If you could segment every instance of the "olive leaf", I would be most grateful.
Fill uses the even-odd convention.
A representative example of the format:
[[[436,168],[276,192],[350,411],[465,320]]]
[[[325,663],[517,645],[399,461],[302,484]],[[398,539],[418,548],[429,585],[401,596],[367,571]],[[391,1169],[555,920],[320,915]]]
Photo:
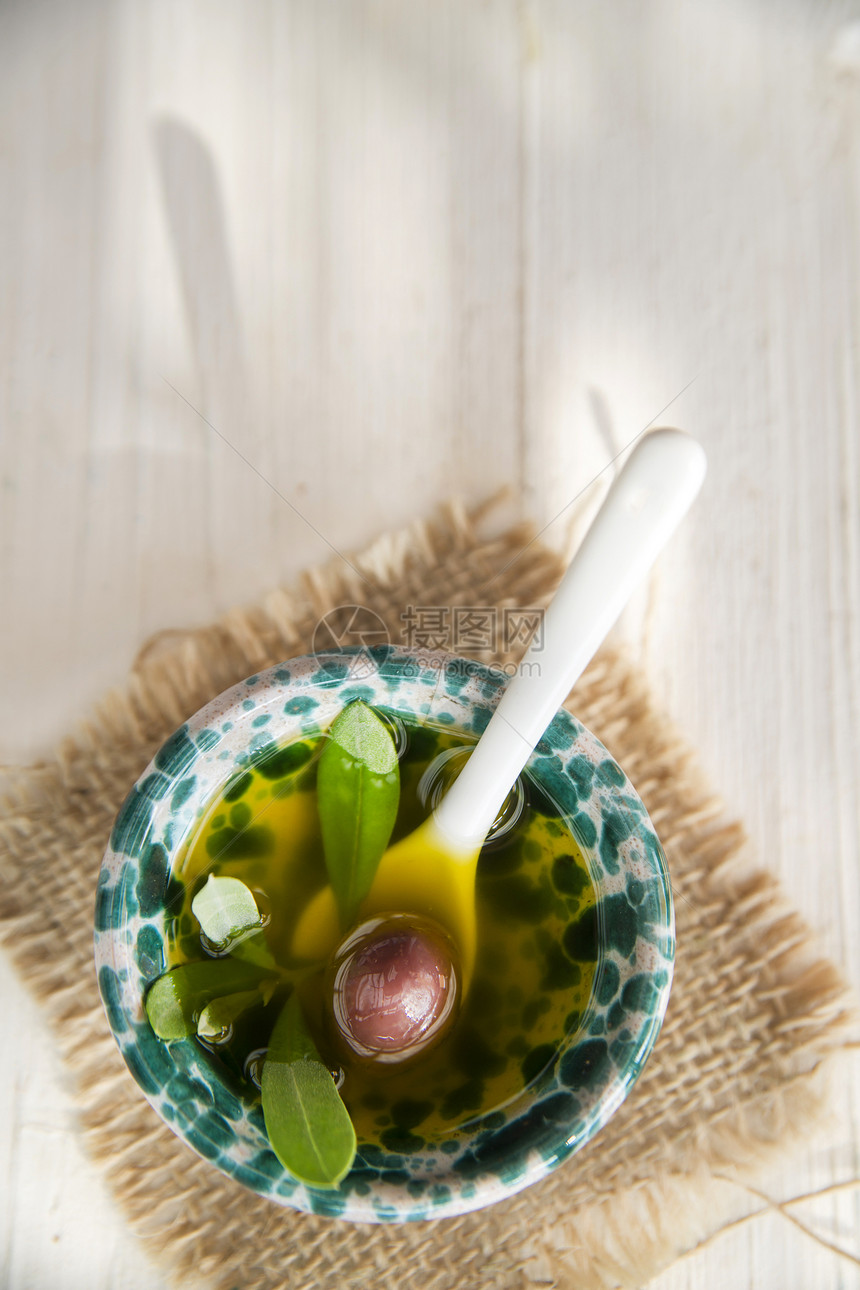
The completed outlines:
[[[262,996],[265,1003],[271,998],[271,990],[267,991],[268,998],[263,997],[263,986],[269,983],[261,983],[257,989],[216,998],[206,1005],[200,1013],[197,1023],[197,1036],[214,1043],[228,1038],[234,1024],[242,1014],[260,1002]]]
[[[270,974],[263,967],[226,958],[191,963],[177,967],[159,977],[150,987],[145,1000],[145,1009],[152,1028],[158,1037],[167,1041],[182,1039],[196,1033],[198,1017],[203,1010],[214,998],[258,989]]]
[[[348,926],[361,903],[370,890],[380,859],[386,848],[396,819],[400,789],[399,770],[395,746],[389,728],[366,704],[358,700],[345,708],[332,725],[319,762],[317,783],[318,803],[325,861],[343,925]]]
[[[356,1134],[348,1112],[338,1092],[332,1075],[321,1059],[307,1028],[298,997],[295,992],[287,1002],[273,1030],[262,1074],[261,1086],[264,1120],[272,1149],[286,1169],[302,1182],[317,1188],[335,1187],[351,1168],[356,1152]]]
[[[243,882],[235,878],[210,874],[206,883],[193,898],[191,908],[207,938],[216,946],[225,946],[235,937],[261,926],[261,917],[252,892]]]
[[[205,936],[218,949],[228,950],[235,957],[265,967],[276,967],[275,961],[261,928],[262,919],[252,892],[240,879],[210,874],[206,883],[193,898],[191,908]]]
[[[259,930],[243,935],[230,945],[230,952],[233,957],[256,965],[265,968],[276,968],[277,964],[263,932]]]

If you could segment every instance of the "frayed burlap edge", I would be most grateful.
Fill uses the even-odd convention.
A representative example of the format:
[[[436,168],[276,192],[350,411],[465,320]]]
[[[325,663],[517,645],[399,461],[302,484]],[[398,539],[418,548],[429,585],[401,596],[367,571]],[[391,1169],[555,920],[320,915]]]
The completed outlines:
[[[639,1285],[679,1253],[705,1239],[742,1208],[742,1186],[763,1166],[777,1162],[816,1124],[827,1107],[824,1073],[849,1031],[853,1007],[837,968],[817,954],[809,931],[770,875],[753,869],[739,825],[728,820],[678,732],[655,708],[642,678],[618,650],[604,649],[573,693],[570,705],[623,763],[647,804],[667,849],[676,893],[678,961],[672,1000],[658,1045],[632,1095],[597,1140],[543,1183],[481,1214],[403,1228],[358,1227],[285,1211],[247,1193],[198,1159],[163,1126],[131,1082],[103,1019],[91,966],[91,902],[101,849],[122,796],[165,735],[210,697],[246,674],[307,649],[313,625],[324,611],[344,602],[367,603],[383,616],[395,638],[405,604],[542,604],[562,573],[557,557],[535,542],[487,588],[486,583],[531,537],[523,526],[492,539],[478,536],[479,516],[451,506],[440,521],[385,536],[354,561],[357,573],[339,564],[312,571],[292,593],[277,589],[258,606],[233,612],[208,629],[160,635],[141,652],[126,689],[112,694],[50,764],[11,776],[0,828],[0,937],[29,986],[47,1009],[74,1082],[84,1139],[134,1229],[177,1281],[201,1280],[219,1288],[358,1286],[392,1273],[403,1288],[570,1286],[579,1288]]]

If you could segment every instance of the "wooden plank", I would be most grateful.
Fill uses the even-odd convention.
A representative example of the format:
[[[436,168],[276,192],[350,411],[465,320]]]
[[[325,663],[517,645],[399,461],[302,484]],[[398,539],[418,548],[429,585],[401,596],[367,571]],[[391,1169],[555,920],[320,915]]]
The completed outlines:
[[[599,493],[588,482],[653,419],[687,425],[706,444],[712,468],[703,497],[621,628],[753,840],[856,986],[860,984],[860,744],[860,461],[857,372],[860,169],[860,43],[849,3],[572,5],[565,0],[317,3],[93,3],[75,8],[47,2],[0,8],[0,594],[4,608],[0,758],[21,762],[44,751],[127,665],[150,631],[202,621],[337,550],[347,551],[456,492],[474,501],[505,482],[560,548],[575,535]],[[40,1284],[138,1287],[155,1283],[78,1153],[48,1038],[17,985],[0,979],[18,1045],[0,1050],[0,1270],[9,1290]],[[773,1215],[737,1229],[657,1279],[660,1290],[751,1285],[860,1286],[853,1269]],[[837,1102],[840,1140],[800,1154],[792,1183],[811,1189],[860,1171],[860,1092],[848,1078]],[[837,1192],[812,1206],[817,1231],[844,1240],[860,1227],[860,1199]]]

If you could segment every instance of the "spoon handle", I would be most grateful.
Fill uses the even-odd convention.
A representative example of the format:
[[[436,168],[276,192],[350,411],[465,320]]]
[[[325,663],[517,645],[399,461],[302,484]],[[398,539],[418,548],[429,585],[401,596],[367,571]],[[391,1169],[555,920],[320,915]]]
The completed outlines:
[[[706,461],[703,448],[684,431],[659,428],[641,439],[614,481],[544,616],[542,640],[534,640],[462,772],[436,810],[436,825],[453,843],[479,845],[490,829],[510,789],[551,720],[692,503],[705,477]]]

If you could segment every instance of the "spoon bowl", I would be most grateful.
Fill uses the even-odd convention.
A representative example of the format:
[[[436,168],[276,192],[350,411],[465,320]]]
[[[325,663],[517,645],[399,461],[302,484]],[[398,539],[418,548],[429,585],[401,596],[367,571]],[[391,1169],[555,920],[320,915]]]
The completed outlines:
[[[443,923],[458,947],[460,967],[464,985],[468,984],[474,963],[476,940],[474,889],[476,868],[483,838],[476,846],[464,845],[459,851],[440,830],[435,812],[412,832],[387,849],[380,861],[371,891],[361,906],[361,919],[380,914],[406,912]],[[333,889],[327,885],[307,905],[293,935],[292,950],[295,959],[311,959],[315,954],[331,952],[340,941],[342,930]]]

